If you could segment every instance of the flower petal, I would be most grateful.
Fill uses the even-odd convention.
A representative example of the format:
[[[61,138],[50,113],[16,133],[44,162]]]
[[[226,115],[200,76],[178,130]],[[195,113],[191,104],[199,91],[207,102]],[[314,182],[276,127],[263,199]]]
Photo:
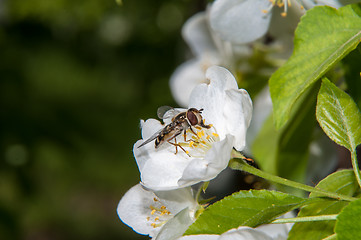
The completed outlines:
[[[150,237],[155,236],[159,230],[151,226],[149,221],[147,221],[150,211],[149,206],[153,203],[154,193],[147,191],[142,188],[140,184],[137,184],[129,190],[125,194],[120,201],[117,208],[117,212],[119,217],[124,223],[130,227],[136,232],[140,234],[147,235],[148,233]]]
[[[184,233],[188,228],[194,221],[190,216],[189,211],[190,213],[190,209],[186,208],[181,211],[164,225],[159,233],[155,239],[156,240],[175,240],[182,236]]]
[[[170,81],[170,87],[173,96],[176,101],[179,105],[184,107],[188,106],[189,102],[189,98],[192,91],[195,87],[201,83],[206,83],[207,81],[205,73],[207,68],[213,65],[220,64],[220,59],[218,55],[210,53],[205,53],[200,56],[184,63],[179,66],[172,75]]]
[[[206,52],[216,52],[217,50],[214,44],[208,23],[207,16],[205,12],[200,12],[187,20],[182,29],[182,35],[185,40],[191,49],[195,56],[199,56]]]
[[[271,17],[271,13],[263,13],[263,10],[269,9],[271,3],[267,0],[217,0],[212,5],[210,13],[210,22],[212,29],[218,33],[222,39],[239,44],[251,42],[263,36],[267,32]]]
[[[222,171],[228,166],[229,161],[232,148],[233,147],[234,137],[228,134],[225,139],[221,141],[214,143],[211,149],[206,154],[205,158],[201,159],[195,159],[190,162],[185,168],[182,176],[178,182],[179,185],[182,186],[192,185],[202,181],[208,181],[214,178]]]
[[[232,229],[221,235],[218,240],[272,240],[272,238],[266,234],[258,230],[248,227],[240,227],[236,229]]]
[[[196,87],[193,91],[190,98],[191,103],[190,107],[203,108],[204,110],[202,114],[207,124],[213,124],[222,141],[228,133],[235,136],[235,146],[237,150],[241,150],[244,148],[245,144],[246,131],[250,123],[252,115],[252,102],[247,92],[242,89],[238,89],[237,82],[231,73],[223,67],[213,66],[208,69],[206,75],[210,81],[210,85],[202,84]]]

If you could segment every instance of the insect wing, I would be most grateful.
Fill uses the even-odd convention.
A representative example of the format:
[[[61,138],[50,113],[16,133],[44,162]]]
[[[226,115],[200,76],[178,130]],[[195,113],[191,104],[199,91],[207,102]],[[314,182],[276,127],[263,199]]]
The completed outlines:
[[[146,140],[140,145],[137,147],[139,148],[149,143],[158,137],[158,136],[163,129],[158,130],[156,133],[155,133],[149,138]]]
[[[169,106],[162,106],[158,108],[157,112],[157,116],[161,119],[171,119],[176,115],[180,113],[180,111]]]

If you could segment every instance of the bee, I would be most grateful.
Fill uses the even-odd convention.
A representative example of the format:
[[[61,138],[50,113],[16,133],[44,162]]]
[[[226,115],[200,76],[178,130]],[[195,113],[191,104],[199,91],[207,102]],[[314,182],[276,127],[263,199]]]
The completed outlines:
[[[198,126],[209,129],[212,125],[205,125],[203,120],[202,113],[203,109],[191,108],[185,111],[179,111],[173,108],[165,106],[158,108],[157,114],[160,119],[164,119],[171,118],[171,122],[161,129],[154,134],[137,147],[139,148],[155,140],[155,149],[165,142],[167,142],[176,147],[176,154],[178,151],[178,147],[182,149],[186,154],[189,154],[185,150],[181,145],[177,143],[176,138],[178,136],[183,132],[184,137],[184,141],[186,141],[186,132],[189,128],[196,136],[196,134],[192,127]],[[174,139],[174,143],[170,141]]]

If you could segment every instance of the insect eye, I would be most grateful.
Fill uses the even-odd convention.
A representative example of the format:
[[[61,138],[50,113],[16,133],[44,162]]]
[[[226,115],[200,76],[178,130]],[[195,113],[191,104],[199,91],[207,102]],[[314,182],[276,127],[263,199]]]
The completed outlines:
[[[189,111],[191,110],[187,111],[187,118],[192,126],[197,124],[198,123],[198,119],[196,115],[191,111]]]

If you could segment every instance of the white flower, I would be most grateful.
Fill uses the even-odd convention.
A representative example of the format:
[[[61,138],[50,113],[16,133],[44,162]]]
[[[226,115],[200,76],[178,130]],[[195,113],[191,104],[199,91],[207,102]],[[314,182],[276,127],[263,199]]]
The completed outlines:
[[[287,227],[283,224],[278,225],[272,224],[274,225],[266,225],[266,229],[262,226],[255,229],[248,227],[240,227],[236,229],[232,229],[220,235],[206,234],[199,235],[195,235],[183,236],[177,240],[286,240],[288,232]]]
[[[283,37],[280,35],[292,35],[298,23],[300,18],[305,13],[304,9],[309,9],[315,6],[325,5],[337,8],[347,5],[347,4],[360,2],[360,0],[216,0],[213,5],[210,12],[210,24],[213,30],[218,33],[223,40],[231,42],[235,44],[242,44],[252,42],[268,33],[273,37]]]
[[[226,66],[231,67],[236,59],[242,58],[244,59],[252,55],[252,51],[251,47],[246,45],[236,46],[232,45],[231,43],[222,41],[211,29],[209,25],[209,16],[208,12],[200,12],[188,19],[182,29],[182,35],[195,57],[180,65],[171,76],[170,83],[170,88],[175,99],[179,105],[184,107],[188,106],[189,96],[194,87],[201,83],[208,83],[205,74],[206,70],[211,66],[216,65]]]
[[[251,42],[262,37],[270,30],[270,26],[278,32],[283,34],[289,31],[293,33],[303,9],[296,1],[286,0],[216,0],[213,5],[210,12],[210,21],[212,29],[218,33],[222,39],[238,44]],[[277,37],[279,36],[272,33],[273,37]],[[281,11],[279,7],[283,8]]]
[[[194,199],[191,188],[186,188],[163,192],[153,192],[143,189],[141,185],[139,183],[133,187],[123,196],[118,205],[117,212],[120,219],[135,231],[140,234],[147,235],[158,240],[163,239],[174,239],[182,235],[185,231],[195,220],[194,216],[199,207],[198,203]]]
[[[209,181],[214,178],[223,170],[227,167],[233,147],[240,151],[245,147],[245,140],[246,132],[250,122],[252,113],[252,103],[247,91],[238,88],[236,81],[232,74],[223,67],[213,66],[207,70],[206,76],[210,82],[209,84],[200,84],[193,90],[189,102],[189,108],[203,109],[202,116],[205,124],[213,126],[208,129],[204,127],[194,126],[187,130],[186,140],[181,133],[176,139],[171,140],[172,144],[177,141],[178,148],[166,141],[156,149],[152,142],[140,147],[141,144],[164,127],[158,120],[150,119],[142,123],[142,140],[137,141],[134,146],[133,150],[141,175],[141,183],[147,188],[154,190],[166,190],[179,188],[189,186],[204,181]]]

